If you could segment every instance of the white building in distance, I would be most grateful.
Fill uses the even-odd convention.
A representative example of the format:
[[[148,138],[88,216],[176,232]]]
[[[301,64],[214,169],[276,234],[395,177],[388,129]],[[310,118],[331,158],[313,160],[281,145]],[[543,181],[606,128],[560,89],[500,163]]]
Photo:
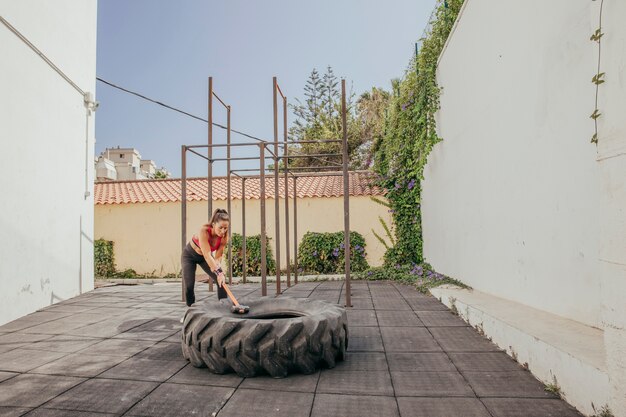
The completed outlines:
[[[137,150],[133,148],[118,148],[108,148],[100,154],[100,155],[95,161],[95,173],[96,181],[135,180],[152,179],[156,176],[158,171],[164,173],[164,178],[168,178],[172,175],[163,168],[157,169],[153,160],[142,160],[141,156]]]

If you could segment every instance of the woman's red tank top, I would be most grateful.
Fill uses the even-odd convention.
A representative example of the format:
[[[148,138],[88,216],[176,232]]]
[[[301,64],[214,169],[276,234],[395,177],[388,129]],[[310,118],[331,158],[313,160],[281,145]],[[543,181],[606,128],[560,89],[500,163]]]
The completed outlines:
[[[213,252],[217,250],[220,246],[222,237],[218,236],[218,239],[216,243],[216,246],[214,247],[210,245],[211,252]],[[198,238],[194,237],[192,240],[199,248],[201,247]],[[211,227],[208,228],[210,237],[214,236],[213,235],[213,232]],[[211,239],[209,237],[209,245]]]

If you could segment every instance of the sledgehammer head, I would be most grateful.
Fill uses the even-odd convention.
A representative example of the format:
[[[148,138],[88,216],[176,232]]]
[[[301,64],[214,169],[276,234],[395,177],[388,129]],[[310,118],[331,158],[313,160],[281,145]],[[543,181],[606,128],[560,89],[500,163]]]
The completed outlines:
[[[240,314],[245,314],[249,312],[249,306],[243,305],[233,305],[231,308],[231,313]]]

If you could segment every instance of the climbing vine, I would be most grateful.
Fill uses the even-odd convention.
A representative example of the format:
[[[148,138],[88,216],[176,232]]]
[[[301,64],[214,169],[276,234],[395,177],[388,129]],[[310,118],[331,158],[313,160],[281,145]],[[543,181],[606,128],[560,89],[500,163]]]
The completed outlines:
[[[599,85],[605,82],[604,78],[605,72],[600,72],[601,58],[601,39],[604,34],[602,31],[602,20],[603,0],[600,0],[599,21],[598,27],[591,36],[590,41],[597,42],[598,48],[597,70],[591,81],[595,84],[595,101],[594,110],[590,117],[594,122],[594,135],[592,136],[591,143],[598,144],[598,119],[601,115],[601,114],[598,108]]]
[[[420,199],[423,171],[429,154],[435,144],[442,140],[437,134],[436,127],[435,114],[439,108],[440,89],[436,80],[437,62],[463,3],[463,0],[438,1],[429,25],[421,41],[421,46],[409,66],[403,78],[393,83],[393,94],[387,112],[384,136],[374,144],[374,170],[378,175],[379,185],[386,190],[386,197],[389,202],[392,215],[396,243],[388,249],[385,255],[385,265],[423,263]]]

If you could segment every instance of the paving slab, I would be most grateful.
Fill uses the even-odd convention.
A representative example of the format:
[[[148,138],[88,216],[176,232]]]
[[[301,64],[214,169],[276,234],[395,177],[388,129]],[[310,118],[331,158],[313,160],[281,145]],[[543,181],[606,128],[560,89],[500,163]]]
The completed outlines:
[[[378,321],[378,325],[381,327],[398,327],[402,326],[411,327],[423,327],[424,325],[415,313],[411,310],[396,311],[392,310],[377,310],[376,314]]]
[[[123,379],[142,381],[146,381],[163,382],[170,378],[188,363],[184,360],[179,360],[165,361],[148,359],[137,357],[132,357],[100,374],[99,378]]]
[[[202,416],[210,416],[217,412],[231,396],[235,390],[231,388],[191,385],[173,384],[164,383],[133,407],[126,415],[131,416],[141,416],[160,417],[183,416],[195,415]]]
[[[485,398],[482,401],[494,417],[527,417],[531,416],[544,417],[582,417],[582,415],[571,406],[562,400],[548,399],[522,399],[500,398]]]
[[[405,372],[391,371],[395,392],[398,397],[404,396],[423,397],[475,397],[473,390],[460,373],[456,372]]]
[[[335,371],[384,371],[388,369],[387,359],[384,352],[348,352],[344,360],[337,363],[335,368],[332,369]]]
[[[447,307],[438,300],[431,296],[425,298],[421,297],[417,298],[411,298],[405,297],[405,300],[410,307],[416,311],[450,311]]]
[[[25,415],[27,412],[31,410],[31,408],[15,407],[10,407],[0,406],[0,417],[17,417]]]
[[[318,394],[315,398],[311,417],[361,417],[365,416],[388,417],[399,417],[399,413],[395,398],[391,397],[352,395],[328,394]]]
[[[28,413],[27,417],[115,417],[115,414],[104,413],[86,412],[82,411],[62,410],[41,407],[36,409],[29,413]]]
[[[458,371],[457,369],[451,361],[446,353],[418,353],[414,352],[410,353],[392,352],[387,352],[387,360],[390,371],[429,371],[452,372]]]
[[[179,334],[177,341],[174,343],[163,341],[159,342],[137,354],[136,357],[157,360],[166,360],[173,361],[184,360]]]
[[[377,327],[349,327],[349,337],[348,350],[349,352],[360,351],[384,351],[382,339],[379,328]]]
[[[483,352],[481,353],[449,353],[449,356],[452,361],[460,371],[489,371],[493,372],[500,371],[520,371],[524,369],[504,352]]]
[[[244,379],[239,388],[263,390],[267,390],[275,392],[283,391],[304,392],[308,392],[312,393],[316,391],[317,384],[320,376],[320,372],[315,372],[317,373],[307,375],[297,374],[291,375],[286,378],[273,378],[269,376],[259,376],[252,378],[248,378]]]
[[[460,318],[460,317],[448,311],[416,311],[417,315],[424,324],[424,325],[428,327],[439,326],[467,326],[469,325]]]
[[[45,375],[40,375],[22,374],[0,383],[0,406],[27,407],[37,407],[73,387],[86,380],[81,378],[49,376]]]
[[[57,360],[31,370],[30,373],[38,374],[71,376],[82,377],[94,377],[126,359],[122,356],[82,354],[75,353],[66,356]]]
[[[39,311],[13,321],[2,326],[0,326],[0,331],[5,332],[12,332],[21,330],[68,316],[74,313],[68,312]]]
[[[57,335],[48,339],[30,344],[30,348],[37,350],[71,353],[79,351],[102,341],[104,339],[83,336],[61,335]]]
[[[374,306],[372,300],[368,298],[354,298],[356,299],[351,299],[352,307],[353,310],[373,310]]]
[[[67,332],[67,330],[74,329],[105,320],[108,317],[97,314],[90,314],[88,311],[83,313],[74,313],[66,317],[47,322],[30,327],[27,328],[21,331],[22,333],[37,334],[63,334]]]
[[[2,354],[0,354],[0,371],[19,372],[23,373],[40,366],[63,357],[68,353],[44,351],[21,348],[18,348]]]
[[[121,356],[127,358],[132,356],[149,348],[156,343],[152,341],[119,339],[107,339],[83,349],[80,353],[94,355],[117,356]]]
[[[314,394],[310,393],[292,392],[285,392],[273,393],[269,391],[245,389],[238,389],[235,393],[218,413],[219,417],[310,417]]]
[[[377,310],[382,310],[405,311],[411,311],[411,308],[407,302],[401,297],[399,296],[395,298],[372,298],[374,307]]]
[[[470,327],[434,327],[429,329],[431,333],[444,350],[450,352],[473,352],[496,351],[502,351],[498,347],[487,339],[477,333],[477,331]]]
[[[473,398],[431,398],[409,397],[399,397],[398,402],[401,417],[452,417],[456,416],[463,417],[491,417],[491,415],[480,400]]]
[[[426,328],[418,327],[381,327],[380,331],[382,336],[386,352],[433,352],[442,351],[439,345]]]
[[[46,404],[46,407],[58,409],[81,411],[99,412],[117,414],[121,414],[125,412],[139,401],[144,398],[158,386],[158,383],[150,382],[98,379],[90,379],[55,398]]]
[[[14,377],[21,374],[18,373],[12,372],[0,372],[0,382],[7,380]]]
[[[376,313],[374,310],[348,310],[347,315],[349,326],[350,328],[360,326],[377,326],[378,324]]]
[[[331,393],[344,394],[367,395],[378,395],[393,396],[394,392],[391,383],[390,375],[388,371],[370,371],[366,372],[358,371],[332,372],[332,370],[324,370],[321,375],[317,390],[318,393]]]
[[[197,368],[188,363],[184,368],[174,375],[168,382],[174,383],[198,385],[218,386],[227,387],[236,387],[240,385],[243,379],[235,374],[234,373],[221,375],[212,373],[206,368]]]
[[[545,390],[543,385],[527,371],[484,372],[472,372],[468,371],[462,373],[479,397],[512,397],[535,398],[555,398],[555,395]]]

